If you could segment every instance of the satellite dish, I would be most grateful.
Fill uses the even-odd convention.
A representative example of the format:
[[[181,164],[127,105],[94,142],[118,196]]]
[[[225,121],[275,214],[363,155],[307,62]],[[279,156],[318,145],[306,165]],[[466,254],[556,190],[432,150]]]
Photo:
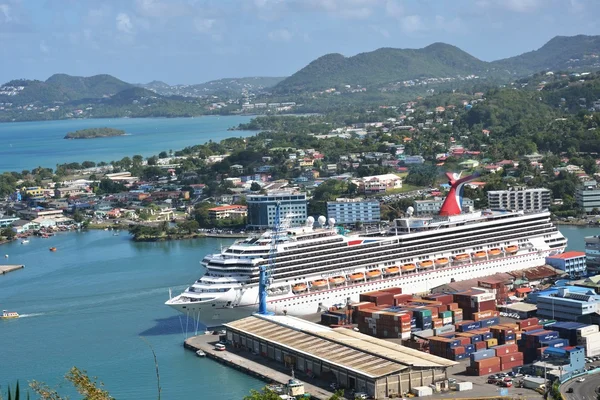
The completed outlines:
[[[319,215],[318,222],[320,226],[324,226],[326,222],[326,217],[324,216],[320,216]]]
[[[313,225],[315,221],[314,217],[310,216],[306,219],[306,224],[307,226],[311,226]]]
[[[329,218],[328,223],[329,221],[329,226],[334,227],[332,226],[336,226],[335,225],[336,220],[333,218]]]
[[[412,216],[414,213],[414,208],[411,206],[409,206],[406,211],[406,214],[410,216]]]

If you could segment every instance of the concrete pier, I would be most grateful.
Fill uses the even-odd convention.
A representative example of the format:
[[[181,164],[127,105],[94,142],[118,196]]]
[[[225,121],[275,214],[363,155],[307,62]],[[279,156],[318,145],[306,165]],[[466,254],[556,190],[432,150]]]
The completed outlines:
[[[0,265],[0,274],[4,274],[24,268],[24,265]]]
[[[292,376],[270,367],[270,360],[243,350],[232,350],[230,345],[226,351],[215,351],[214,346],[219,340],[219,335],[200,335],[186,339],[184,343],[184,347],[193,351],[201,350],[205,353],[207,357],[244,372],[260,379],[268,383],[273,383],[286,384]],[[304,380],[300,379],[304,384],[305,391],[311,394],[312,398],[321,399],[325,400],[330,398],[334,393],[317,386],[309,384]]]

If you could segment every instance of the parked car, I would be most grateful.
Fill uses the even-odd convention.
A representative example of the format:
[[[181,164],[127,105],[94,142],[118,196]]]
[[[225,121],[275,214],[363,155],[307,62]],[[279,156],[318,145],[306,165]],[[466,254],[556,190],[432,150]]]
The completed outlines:
[[[577,382],[581,382],[580,383],[585,381],[585,378],[582,377],[582,378],[577,379]]]
[[[573,393],[574,391],[575,390],[571,387],[569,388],[568,388],[566,392],[569,393]]]

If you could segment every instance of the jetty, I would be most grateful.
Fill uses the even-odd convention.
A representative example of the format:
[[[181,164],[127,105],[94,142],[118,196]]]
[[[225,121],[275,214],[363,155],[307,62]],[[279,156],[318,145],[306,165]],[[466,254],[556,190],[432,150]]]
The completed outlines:
[[[9,272],[10,272],[25,268],[24,267],[24,265],[0,265],[0,274],[4,274],[3,275]]]
[[[271,367],[271,362],[265,358],[247,351],[242,351],[238,349],[233,349],[228,345],[226,351],[217,351],[214,347],[219,341],[219,335],[214,335],[206,334],[192,337],[185,340],[184,347],[195,352],[201,350],[205,353],[207,357],[239,370],[269,383],[287,384],[291,375]],[[310,394],[312,398],[319,399],[328,399],[335,394],[318,386],[307,383],[305,380],[302,380],[306,392]],[[277,365],[272,363],[274,367]]]

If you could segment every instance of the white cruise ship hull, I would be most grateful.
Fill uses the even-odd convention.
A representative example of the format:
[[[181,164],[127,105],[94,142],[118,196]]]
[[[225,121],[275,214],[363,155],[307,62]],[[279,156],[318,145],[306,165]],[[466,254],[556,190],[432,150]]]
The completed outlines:
[[[268,296],[268,309],[277,314],[285,313],[295,316],[308,316],[313,315],[333,305],[359,301],[360,294],[392,287],[400,287],[404,293],[413,294],[425,293],[435,287],[455,281],[459,281],[492,275],[498,273],[513,271],[544,265],[547,256],[564,252],[564,247],[541,250],[521,249],[516,254],[456,265],[414,273],[398,275],[393,277],[382,277],[372,280],[364,280],[352,283],[348,282],[338,287],[329,287],[318,291],[312,290],[297,295],[290,291],[286,294]],[[181,294],[165,303],[192,318],[197,319],[207,326],[218,326],[250,315],[258,310],[258,285],[239,285],[224,293],[212,294],[209,301],[182,301]],[[321,274],[306,277],[306,283],[323,278]],[[364,272],[367,270],[358,268],[354,272]],[[275,281],[272,286],[279,286]]]

